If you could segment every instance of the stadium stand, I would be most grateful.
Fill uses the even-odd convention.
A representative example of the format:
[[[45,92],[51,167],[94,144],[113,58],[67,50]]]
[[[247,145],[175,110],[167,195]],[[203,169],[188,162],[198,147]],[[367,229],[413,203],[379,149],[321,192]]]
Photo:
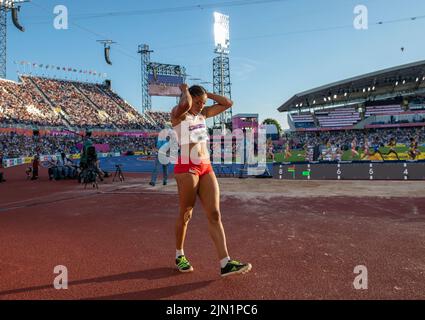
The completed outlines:
[[[156,131],[162,129],[170,120],[170,114],[165,112],[151,112],[147,114],[139,114],[136,109],[105,85],[85,83],[30,76],[21,76],[19,83],[0,79],[0,125],[5,126],[25,125],[34,126],[52,126],[74,128],[109,130],[115,131],[124,130]]]
[[[32,89],[28,82],[18,83],[0,79],[0,122],[3,123],[12,125],[21,123],[31,125],[63,125],[63,122],[59,114],[56,112],[45,102],[40,94]]]
[[[325,111],[316,112],[315,114],[318,120],[320,127],[324,128],[345,127],[350,127],[357,123],[361,118],[359,113],[353,108],[339,108],[336,109]]]
[[[125,126],[129,129],[142,129],[155,130],[156,125],[152,123],[142,115],[135,110],[132,106],[117,94],[110,89],[105,86],[98,85],[97,87],[119,105],[127,114],[127,118],[129,119],[129,123]]]
[[[418,110],[414,111],[407,111],[389,115],[387,114],[380,114],[375,116],[375,121],[372,122],[372,125],[383,125],[406,124],[416,124],[425,123],[425,110]]]
[[[342,128],[365,129],[374,126],[390,127],[399,126],[424,126],[422,114],[413,112],[425,110],[425,101],[424,97],[425,87],[425,75],[424,77],[425,60],[423,60],[370,73],[335,82],[295,94],[278,108],[278,111],[289,113],[288,121],[291,130],[306,131],[338,130]],[[314,126],[311,116],[302,117],[306,114],[313,114]],[[299,116],[294,116],[295,112]]]
[[[97,127],[107,129],[115,129],[111,122],[111,118],[108,114],[103,113],[87,100],[70,81],[56,80],[34,77],[28,77],[27,79],[32,82],[44,93],[47,98],[55,107],[60,108],[62,112],[66,114],[66,117],[72,126],[93,128]]]
[[[306,113],[302,114],[294,114],[290,115],[289,121],[290,121],[294,124],[295,128],[310,128],[315,127],[315,121],[313,115],[310,113]]]
[[[162,128],[164,127],[171,122],[171,114],[166,112],[158,112],[150,111],[146,113],[153,121],[155,123],[160,127],[158,128]]]
[[[394,138],[398,144],[402,144],[408,146],[412,137],[416,138],[420,146],[421,145],[425,145],[425,127],[419,128],[401,128],[379,129],[357,130],[328,131],[312,132],[288,132],[280,144],[290,143],[292,149],[304,149],[310,146],[322,145],[323,146],[329,145],[341,148],[343,150],[349,150],[351,147],[351,143],[355,137],[359,147],[362,149],[367,138],[370,147],[373,143],[382,146],[387,145],[390,139]]]
[[[366,110],[365,116],[368,117],[372,115],[394,115],[404,112],[403,108],[399,105],[384,105],[382,106],[375,106],[367,107]]]
[[[23,157],[30,157],[36,154],[43,155],[54,155],[63,152],[69,155],[81,153],[78,147],[82,142],[81,137],[74,135],[54,135],[30,136],[12,132],[8,133],[0,133],[0,155],[5,159]],[[153,153],[156,141],[155,138],[143,138],[128,136],[112,136],[108,137],[92,137],[93,144],[106,145],[109,152],[117,152],[121,153],[138,152],[145,155],[149,155]]]

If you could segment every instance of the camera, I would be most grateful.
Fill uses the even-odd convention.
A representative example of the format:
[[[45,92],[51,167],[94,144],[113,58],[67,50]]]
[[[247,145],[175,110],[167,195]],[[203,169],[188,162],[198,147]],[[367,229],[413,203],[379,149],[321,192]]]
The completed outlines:
[[[117,176],[122,183],[125,179],[121,169],[122,165],[123,164],[115,164],[116,169],[115,174],[113,180],[114,183],[115,179],[116,177],[117,179]]]

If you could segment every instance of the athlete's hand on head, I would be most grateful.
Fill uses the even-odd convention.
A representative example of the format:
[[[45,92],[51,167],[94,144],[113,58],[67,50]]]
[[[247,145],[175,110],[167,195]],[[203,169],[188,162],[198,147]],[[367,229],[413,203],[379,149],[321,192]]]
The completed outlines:
[[[190,87],[186,84],[184,83],[179,86],[179,87],[182,93],[187,91],[189,88]]]

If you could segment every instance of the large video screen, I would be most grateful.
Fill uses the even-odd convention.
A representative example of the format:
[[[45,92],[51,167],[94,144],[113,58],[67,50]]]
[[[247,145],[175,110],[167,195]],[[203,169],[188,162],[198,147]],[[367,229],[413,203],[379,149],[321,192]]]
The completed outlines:
[[[184,82],[184,78],[180,76],[166,75],[158,75],[153,73],[148,75],[149,93],[150,96],[160,96],[179,97],[181,93],[179,86]]]

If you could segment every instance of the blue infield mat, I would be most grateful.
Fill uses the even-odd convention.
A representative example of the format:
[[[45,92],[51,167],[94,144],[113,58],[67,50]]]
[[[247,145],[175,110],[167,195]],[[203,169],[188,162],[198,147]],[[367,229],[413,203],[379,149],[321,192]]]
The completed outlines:
[[[121,165],[122,172],[139,173],[149,173],[153,171],[154,165],[154,161],[141,156],[123,156],[119,157],[109,157],[100,159],[100,165],[103,170],[113,173],[116,169],[116,165]],[[242,168],[242,164],[213,164],[213,168],[217,175],[239,175]],[[272,171],[273,165],[271,163],[267,165],[270,173]],[[170,165],[169,172],[173,171],[174,167],[173,165]]]

